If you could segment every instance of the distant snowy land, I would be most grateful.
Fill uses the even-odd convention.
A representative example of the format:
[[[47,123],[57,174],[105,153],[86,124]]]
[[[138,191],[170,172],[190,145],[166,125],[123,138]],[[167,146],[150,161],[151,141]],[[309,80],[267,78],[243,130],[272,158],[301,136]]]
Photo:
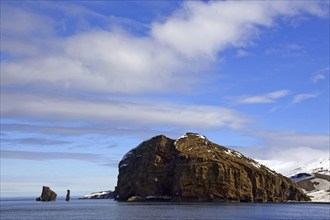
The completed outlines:
[[[109,190],[107,191],[94,192],[90,194],[88,194],[78,199],[112,199],[113,197],[113,191]]]
[[[293,163],[284,163],[280,161],[257,160],[262,164],[288,177],[295,182],[305,191],[308,196],[310,196],[313,202],[330,202],[330,158],[319,158],[307,162],[303,162],[299,164]]]

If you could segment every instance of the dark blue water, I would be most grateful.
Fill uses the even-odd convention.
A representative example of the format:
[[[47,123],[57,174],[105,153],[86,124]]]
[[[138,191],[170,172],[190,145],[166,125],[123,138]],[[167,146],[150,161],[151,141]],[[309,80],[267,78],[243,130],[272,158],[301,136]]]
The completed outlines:
[[[330,204],[296,204],[292,203],[282,204],[260,204],[238,203],[165,203],[161,202],[155,203],[121,203],[110,200],[72,200],[68,203],[64,201],[59,200],[55,202],[46,202],[42,203],[31,200],[6,200],[1,200],[1,220],[8,220],[17,219],[32,220],[41,219],[45,220],[50,219],[57,219],[70,220],[74,219],[81,220],[88,219],[103,220],[110,220],[114,219],[119,220],[139,219],[148,220],[166,220],[170,219],[191,220],[219,220],[223,219],[266,220],[281,220],[285,219],[300,220],[304,219],[311,220],[330,220]]]

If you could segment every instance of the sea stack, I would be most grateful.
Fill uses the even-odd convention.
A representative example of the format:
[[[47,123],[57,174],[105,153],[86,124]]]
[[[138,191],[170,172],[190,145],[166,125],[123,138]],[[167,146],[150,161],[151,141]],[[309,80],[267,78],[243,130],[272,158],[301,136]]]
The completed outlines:
[[[66,199],[64,200],[69,201],[70,199],[70,190],[67,190]]]
[[[119,172],[117,185],[115,193],[117,201],[152,200],[191,201],[243,202],[286,202],[290,200],[297,201],[308,201],[310,200],[296,184],[289,179],[273,171],[266,167],[234,150],[213,143],[204,136],[194,133],[188,133],[176,140],[171,139],[163,135],[157,136],[145,141],[138,146],[127,153],[119,163]]]
[[[41,202],[48,201],[55,201],[57,197],[57,194],[53,191],[47,186],[43,186],[41,196],[37,198],[36,197],[36,201],[43,201]]]

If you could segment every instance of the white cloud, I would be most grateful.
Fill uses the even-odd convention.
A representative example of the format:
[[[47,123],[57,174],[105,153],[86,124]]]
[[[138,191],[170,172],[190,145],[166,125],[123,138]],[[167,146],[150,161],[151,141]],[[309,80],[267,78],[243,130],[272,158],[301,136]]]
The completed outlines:
[[[4,62],[1,67],[1,72],[4,73],[1,84],[8,85],[26,85],[30,84],[34,85],[39,84],[47,85],[58,88],[79,89],[88,91],[117,92],[127,93],[153,91],[162,91],[172,85],[171,89],[182,90],[191,83],[190,77],[183,77],[180,71],[183,67],[184,61],[174,55],[171,51],[161,47],[156,43],[145,38],[135,38],[122,32],[95,31],[82,34],[71,37],[66,40],[58,41],[56,45],[61,53],[48,55],[43,53],[34,58],[19,62]],[[198,65],[192,65],[185,70],[191,70],[191,79],[193,79],[193,69],[198,69]]]
[[[318,3],[313,3],[305,4],[301,2],[283,1],[250,1],[246,2],[242,1],[218,1],[204,2],[188,1],[183,4],[183,8],[170,17],[163,23],[154,23],[152,29],[152,36],[156,39],[170,46],[175,50],[189,57],[196,57],[205,56],[214,57],[219,52],[228,47],[238,47],[249,44],[250,40],[258,33],[258,28],[262,26],[267,27],[273,25],[274,19],[278,16],[293,16],[302,12],[306,12],[322,16],[325,12]]]
[[[286,175],[290,174],[292,170],[296,168],[303,162],[315,160],[315,159],[326,158],[329,156],[329,150],[325,149],[321,149],[310,147],[293,147],[291,146],[286,148],[272,149],[273,153],[273,155],[268,157],[270,159],[264,160],[257,160],[259,161],[263,164],[276,171],[276,172],[280,172],[281,174]]]
[[[170,46],[175,50],[186,56],[191,57],[209,56],[210,58],[214,57],[216,53],[230,46],[234,46],[245,45],[250,37],[257,33],[256,25],[270,26],[272,20],[267,16],[262,4],[256,4],[252,2],[247,3],[243,2],[212,2],[206,3],[205,2],[185,2],[182,10],[178,11],[172,16],[167,19],[165,23],[154,23],[152,29],[152,36],[161,42]],[[247,9],[242,11],[242,6]]]
[[[295,95],[293,98],[292,103],[297,104],[309,99],[316,98],[320,95],[317,93],[303,93],[301,94]]]
[[[190,82],[189,78],[182,78],[180,72],[182,65],[185,61],[176,56],[172,51],[162,47],[155,42],[147,38],[136,38],[130,35],[120,32],[91,32],[83,35],[72,37],[67,43],[65,50],[69,58],[80,61],[86,71],[86,76],[98,77],[103,84],[99,86],[105,90],[118,92],[161,91],[168,87],[169,85],[174,84],[178,85],[173,88],[180,89],[180,83],[183,87]],[[190,75],[193,79],[193,74]]]
[[[41,120],[46,120],[69,121],[73,120],[97,123],[101,122],[107,124],[111,122],[114,126],[124,127],[145,126],[172,126],[190,128],[228,127],[234,129],[240,128],[246,124],[249,120],[247,117],[231,109],[211,106],[195,105],[183,105],[172,103],[134,102],[102,101],[80,100],[39,95],[19,94],[2,94],[1,103],[1,114],[3,117],[26,118],[33,118]]]
[[[260,139],[259,143],[252,147],[241,148],[242,152],[258,160],[262,163],[279,172],[284,172],[296,167],[300,163],[304,161],[310,161],[314,159],[324,158],[329,157],[330,151],[330,139],[329,134],[310,134],[293,131],[248,131],[252,135]]]
[[[203,68],[207,67],[216,58],[218,53],[229,47],[248,46],[259,31],[259,27],[269,27],[275,23],[275,19],[280,16],[292,16],[305,12],[321,16],[323,12],[319,3],[300,4],[296,2],[268,1],[263,2],[225,1],[217,1],[203,2],[189,1],[183,3],[182,8],[176,11],[163,22],[155,22],[151,25],[150,33],[143,36],[137,36],[118,29],[108,30],[101,25],[99,31],[78,19],[80,15],[92,16],[106,21],[105,17],[86,9],[82,6],[71,15],[77,17],[76,22],[86,29],[74,32],[70,37],[60,36],[57,32],[63,25],[53,18],[34,12],[29,11],[27,6],[20,8],[9,7],[10,11],[1,19],[2,33],[1,41],[4,46],[1,50],[14,57],[23,55],[24,59],[14,60],[6,60],[1,64],[2,85],[25,85],[36,86],[43,85],[55,88],[69,88],[78,90],[114,93],[134,93],[139,92],[185,90],[201,80],[197,73]],[[57,10],[68,10],[63,7],[57,7]]]
[[[329,143],[329,136],[325,134],[308,134],[295,132],[291,132],[287,131],[288,132],[263,132],[260,136],[264,138],[266,143],[268,144],[266,145],[270,147],[283,148],[291,148],[289,147],[295,148],[299,147],[303,148],[307,148],[309,147],[319,149],[328,149]]]
[[[235,101],[239,104],[251,104],[270,103],[275,103],[277,100],[286,96],[291,92],[287,90],[280,90],[256,96],[249,96],[240,98],[237,100]]]

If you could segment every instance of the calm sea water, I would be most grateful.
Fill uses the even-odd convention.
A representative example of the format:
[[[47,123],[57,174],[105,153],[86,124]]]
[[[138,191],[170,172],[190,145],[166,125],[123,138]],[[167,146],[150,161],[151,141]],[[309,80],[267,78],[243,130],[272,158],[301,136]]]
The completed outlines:
[[[44,220],[51,219],[71,220],[75,219],[83,220],[88,219],[103,220],[128,220],[132,219],[147,220],[166,220],[170,219],[189,220],[219,220],[223,219],[268,220],[280,220],[285,219],[300,220],[304,219],[309,220],[329,220],[330,212],[330,204],[260,204],[238,203],[167,203],[163,202],[149,203],[121,203],[110,200],[72,200],[69,202],[59,200],[55,202],[37,202],[32,199],[28,200],[24,199],[3,199],[1,202],[1,220],[12,220],[16,219],[33,220],[40,219]]]

